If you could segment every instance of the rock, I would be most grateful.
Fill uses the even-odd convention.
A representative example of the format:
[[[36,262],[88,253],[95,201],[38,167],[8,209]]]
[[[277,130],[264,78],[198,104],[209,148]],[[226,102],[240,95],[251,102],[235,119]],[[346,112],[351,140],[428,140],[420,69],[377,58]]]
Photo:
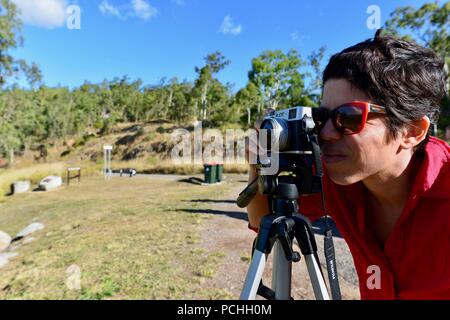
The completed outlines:
[[[16,257],[17,255],[18,257],[18,253],[16,252],[9,252],[5,253],[0,254],[7,259],[9,260]]]
[[[17,251],[20,247],[21,249],[22,244],[19,243],[15,245],[12,244],[8,249],[10,251]]]
[[[72,147],[73,147],[76,141],[75,139],[69,139],[65,141],[64,142],[63,146],[64,145],[71,148]]]
[[[44,225],[40,223],[32,223],[24,229],[19,232],[16,236],[16,238],[22,238],[28,236],[28,235],[33,233],[44,228]]]
[[[27,244],[32,242],[36,239],[33,237],[27,237],[29,238],[25,238],[23,242],[25,244]]]
[[[42,190],[46,191],[58,188],[59,187],[62,185],[62,178],[58,176],[49,176],[45,178],[39,183],[39,189]]]
[[[12,238],[6,233],[2,231],[0,231],[0,252],[2,252],[8,248],[12,240]]]
[[[17,256],[18,254],[15,252],[11,252],[9,253],[1,253],[0,256],[0,268],[4,267],[5,266],[9,263],[9,260]]]
[[[5,266],[6,266],[9,261],[8,258],[7,260],[5,256],[4,258],[2,254],[0,254],[0,269]]]
[[[11,186],[11,193],[14,194],[22,193],[26,192],[31,189],[31,185],[30,181],[15,181]]]

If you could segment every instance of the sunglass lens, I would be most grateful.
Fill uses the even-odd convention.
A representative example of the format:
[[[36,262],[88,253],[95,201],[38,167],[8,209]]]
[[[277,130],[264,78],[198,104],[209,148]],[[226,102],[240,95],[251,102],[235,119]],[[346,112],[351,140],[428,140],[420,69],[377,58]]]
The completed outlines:
[[[335,115],[334,124],[338,130],[345,134],[352,134],[360,131],[362,125],[363,117],[363,113],[360,108],[353,106],[349,105],[347,106],[343,106],[337,109]]]

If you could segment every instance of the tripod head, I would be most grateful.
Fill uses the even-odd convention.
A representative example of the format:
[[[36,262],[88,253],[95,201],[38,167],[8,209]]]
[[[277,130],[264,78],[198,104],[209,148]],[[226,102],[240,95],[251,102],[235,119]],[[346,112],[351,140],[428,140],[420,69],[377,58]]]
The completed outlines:
[[[305,133],[306,150],[299,152],[285,152],[271,153],[268,158],[270,162],[271,156],[278,156],[279,166],[277,173],[273,175],[265,175],[262,169],[267,166],[268,161],[262,164],[258,155],[258,160],[257,169],[259,174],[257,178],[248,185],[239,195],[237,201],[237,205],[241,208],[245,208],[251,201],[258,192],[263,195],[269,195],[269,203],[273,197],[290,198],[295,194],[297,199],[299,195],[304,195],[318,193],[322,191],[322,178],[323,172],[317,135],[313,132]]]

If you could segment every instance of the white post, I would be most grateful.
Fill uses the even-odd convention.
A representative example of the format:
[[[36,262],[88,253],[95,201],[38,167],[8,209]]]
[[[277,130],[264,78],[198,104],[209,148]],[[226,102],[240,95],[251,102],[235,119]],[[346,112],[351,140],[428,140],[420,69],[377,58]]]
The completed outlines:
[[[111,150],[108,150],[108,180],[111,179]]]
[[[109,180],[111,177],[111,172],[112,174],[111,167],[111,158],[112,146],[110,145],[104,145],[104,177]]]

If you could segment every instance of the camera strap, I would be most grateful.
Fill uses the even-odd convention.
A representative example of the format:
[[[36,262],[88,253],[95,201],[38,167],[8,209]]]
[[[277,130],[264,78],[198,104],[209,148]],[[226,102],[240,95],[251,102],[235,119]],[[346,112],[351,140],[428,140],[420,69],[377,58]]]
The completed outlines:
[[[341,295],[336,263],[334,245],[332,234],[332,230],[329,223],[329,218],[328,213],[326,209],[325,202],[325,198],[323,188],[323,173],[322,162],[320,156],[320,149],[319,144],[317,139],[317,135],[313,135],[310,139],[313,148],[313,152],[316,170],[316,174],[320,179],[320,189],[322,197],[322,205],[325,215],[325,222],[324,245],[324,254],[326,261],[329,281],[330,285],[331,293],[333,300],[341,300]]]

